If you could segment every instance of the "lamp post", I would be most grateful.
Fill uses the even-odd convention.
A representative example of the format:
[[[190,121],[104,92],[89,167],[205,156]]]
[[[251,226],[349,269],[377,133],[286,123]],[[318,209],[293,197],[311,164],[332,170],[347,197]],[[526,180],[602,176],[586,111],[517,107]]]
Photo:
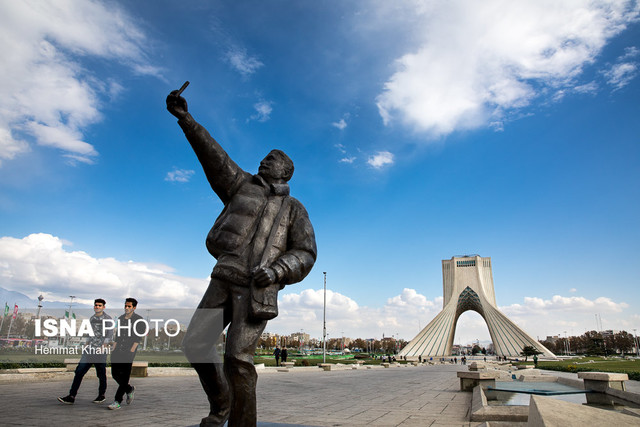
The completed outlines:
[[[72,307],[73,301],[76,297],[72,295],[70,297],[70,302],[68,314],[68,319],[70,320],[72,317]],[[63,342],[66,347],[67,341],[67,336],[65,335]]]
[[[44,298],[42,294],[38,296],[38,308],[36,316],[37,319],[40,319],[40,313],[42,306],[42,304],[41,303]]]
[[[147,347],[147,340],[148,334],[145,334],[144,339],[143,347],[143,351],[146,351]],[[149,314],[150,310],[148,308],[147,311],[147,326],[149,323]],[[156,333],[158,332],[156,329]]]
[[[636,352],[636,353],[637,358],[639,354],[638,341],[636,330],[638,330],[635,328],[633,329],[634,333],[634,345]]]
[[[323,316],[323,363],[326,363],[326,272],[323,272],[324,280],[324,295]]]

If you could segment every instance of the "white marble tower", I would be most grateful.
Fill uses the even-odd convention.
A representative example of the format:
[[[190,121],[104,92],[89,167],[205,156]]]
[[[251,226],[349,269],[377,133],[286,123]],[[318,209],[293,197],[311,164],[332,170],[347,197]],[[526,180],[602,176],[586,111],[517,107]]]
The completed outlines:
[[[435,357],[450,356],[458,319],[461,314],[469,310],[475,311],[483,317],[488,327],[496,355],[518,357],[525,346],[535,347],[546,357],[555,358],[554,354],[516,325],[497,309],[490,257],[481,257],[477,254],[442,260],[443,274],[443,310],[400,352],[400,356],[415,357]]]

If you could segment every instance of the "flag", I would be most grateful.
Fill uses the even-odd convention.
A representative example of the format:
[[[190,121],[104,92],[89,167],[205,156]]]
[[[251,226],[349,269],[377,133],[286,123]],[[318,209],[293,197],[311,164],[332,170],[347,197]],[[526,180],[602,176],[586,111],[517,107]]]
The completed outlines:
[[[13,319],[15,319],[18,312],[18,306],[16,303],[14,306],[13,317]]]
[[[65,316],[63,317],[68,318],[69,317],[69,313],[66,309],[65,312]]]
[[[75,319],[76,319],[76,314],[74,313],[72,313],[72,318]]]
[[[5,302],[4,316],[7,316],[9,312],[9,307],[7,303]]]

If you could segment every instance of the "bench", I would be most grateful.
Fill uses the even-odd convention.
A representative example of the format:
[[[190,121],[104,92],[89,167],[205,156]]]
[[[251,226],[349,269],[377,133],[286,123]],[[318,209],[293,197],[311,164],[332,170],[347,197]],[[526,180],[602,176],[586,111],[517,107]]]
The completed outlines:
[[[317,365],[325,371],[332,371],[332,366],[334,365],[325,363],[321,363]]]
[[[628,379],[628,375],[623,373],[592,372],[578,372],[578,378],[582,379],[584,383],[584,388],[590,390],[601,392],[606,392],[606,388],[610,388],[625,391],[625,383]]]
[[[67,371],[74,371],[79,363],[80,359],[64,359],[63,364],[64,362]]]
[[[134,361],[132,365],[131,376],[134,377],[147,377],[148,375],[148,362],[146,361]]]
[[[283,362],[281,363],[282,367],[289,368],[293,368],[295,364],[295,362]]]
[[[132,365],[131,376],[134,377],[148,377],[148,361],[134,361]],[[81,359],[64,359],[63,363],[64,363],[67,371],[74,371],[79,363]]]
[[[489,386],[495,387],[496,378],[500,375],[496,372],[476,371],[460,371],[456,373],[460,381],[460,391],[472,391],[474,387],[479,385],[485,388]]]

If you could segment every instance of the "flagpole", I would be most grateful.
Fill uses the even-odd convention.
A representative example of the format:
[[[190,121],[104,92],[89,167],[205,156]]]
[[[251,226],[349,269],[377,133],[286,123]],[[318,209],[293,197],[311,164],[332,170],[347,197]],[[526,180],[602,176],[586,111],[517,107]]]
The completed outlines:
[[[10,333],[14,319],[16,315],[16,309],[17,305],[14,301],[14,312],[12,316],[8,330],[7,336],[7,340],[9,339],[10,335]]]
[[[8,306],[7,302],[5,302],[5,306],[3,314],[1,323],[0,324],[0,331],[2,330],[5,318],[8,312]]]

